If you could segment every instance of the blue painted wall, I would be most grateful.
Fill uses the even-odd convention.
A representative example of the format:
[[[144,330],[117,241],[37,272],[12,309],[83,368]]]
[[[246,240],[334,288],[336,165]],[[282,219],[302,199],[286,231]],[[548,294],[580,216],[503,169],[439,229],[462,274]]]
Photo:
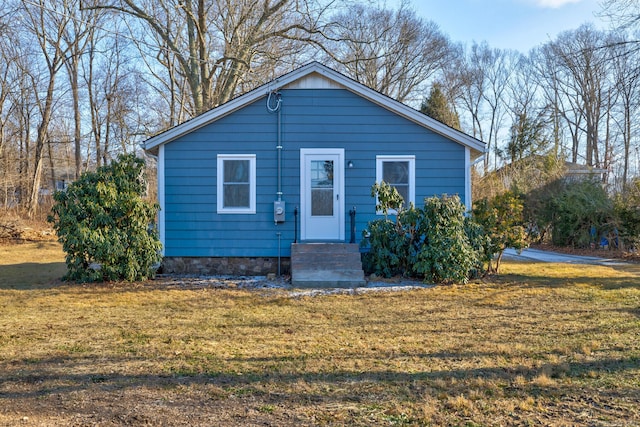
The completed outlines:
[[[465,148],[346,90],[324,89],[320,90],[282,90],[283,199],[287,204],[287,222],[275,225],[273,221],[273,202],[277,197],[277,115],[267,111],[265,97],[215,122],[165,145],[165,256],[199,257],[218,256],[273,257],[278,255],[278,233],[281,233],[281,256],[290,256],[290,244],[294,239],[294,208],[300,204],[300,148],[345,148],[345,163],[352,160],[356,167],[345,170],[345,229],[347,242],[350,236],[348,211],[355,205],[357,212],[357,241],[369,221],[376,218],[374,199],[370,197],[370,189],[376,178],[376,155],[416,155],[416,204],[421,205],[425,197],[442,194],[458,194],[464,201],[465,181]],[[256,154],[257,176],[256,215],[217,214],[216,197],[216,168],[217,154]]]

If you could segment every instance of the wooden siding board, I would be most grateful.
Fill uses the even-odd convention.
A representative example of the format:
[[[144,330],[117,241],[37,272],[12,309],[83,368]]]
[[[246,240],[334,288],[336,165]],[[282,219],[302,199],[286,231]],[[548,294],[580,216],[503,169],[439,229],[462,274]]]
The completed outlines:
[[[299,163],[301,148],[345,148],[345,161],[354,161],[355,168],[345,170],[345,211],[346,239],[350,238],[349,210],[355,205],[357,212],[357,241],[369,221],[377,218],[374,199],[370,197],[370,189],[376,178],[376,155],[416,155],[416,203],[420,206],[424,197],[443,193],[458,194],[464,199],[465,177],[464,147],[345,90],[328,89],[323,90],[282,90],[282,119],[282,183],[283,199],[286,203],[286,223],[276,225],[273,221],[273,202],[276,198],[277,184],[277,115],[267,111],[264,98],[193,132],[165,145],[165,256],[241,256],[254,257],[278,255],[278,232],[282,233],[281,256],[289,256],[289,247],[294,238],[293,210],[299,203]],[[256,154],[257,170],[257,186],[256,215],[218,215],[216,203],[216,160],[218,154],[238,154],[242,153]]]

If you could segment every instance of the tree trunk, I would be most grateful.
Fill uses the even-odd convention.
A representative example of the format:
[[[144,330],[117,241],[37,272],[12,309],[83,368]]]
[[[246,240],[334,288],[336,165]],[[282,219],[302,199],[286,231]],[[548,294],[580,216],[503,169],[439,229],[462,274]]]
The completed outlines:
[[[81,173],[82,166],[81,147],[81,119],[79,98],[78,77],[78,69],[77,58],[75,57],[71,59],[68,70],[69,69],[71,84],[73,108],[74,112],[74,148],[75,170],[75,178],[78,179]]]
[[[41,123],[38,128],[35,151],[35,155],[33,163],[34,165],[29,198],[28,213],[29,218],[33,218],[37,211],[39,199],[39,193],[41,182],[43,155],[44,146],[48,138],[48,129],[51,117],[52,110],[56,71],[50,68],[49,76],[49,80],[44,107],[42,113]]]

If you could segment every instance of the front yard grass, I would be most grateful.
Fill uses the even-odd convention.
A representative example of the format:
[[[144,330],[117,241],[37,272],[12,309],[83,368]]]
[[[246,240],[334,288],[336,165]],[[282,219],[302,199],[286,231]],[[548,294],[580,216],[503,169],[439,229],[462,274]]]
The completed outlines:
[[[0,425],[390,425],[597,425],[601,426],[640,425],[640,285],[636,266],[618,268],[506,262],[502,275],[487,282],[402,291],[291,298],[287,291],[226,289],[203,286],[164,285],[159,281],[131,284],[75,285],[52,280],[60,275],[61,253],[32,250],[13,246],[1,248],[0,269]],[[20,259],[10,259],[14,250],[21,250]]]

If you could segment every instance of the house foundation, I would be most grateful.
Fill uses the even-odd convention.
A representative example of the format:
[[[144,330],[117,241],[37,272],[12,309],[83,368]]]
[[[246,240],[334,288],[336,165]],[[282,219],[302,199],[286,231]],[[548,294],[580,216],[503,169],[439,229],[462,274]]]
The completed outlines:
[[[185,274],[237,276],[264,276],[278,273],[278,257],[165,257],[162,262],[162,272],[165,274]],[[284,257],[280,259],[280,274],[290,274],[290,258]]]

